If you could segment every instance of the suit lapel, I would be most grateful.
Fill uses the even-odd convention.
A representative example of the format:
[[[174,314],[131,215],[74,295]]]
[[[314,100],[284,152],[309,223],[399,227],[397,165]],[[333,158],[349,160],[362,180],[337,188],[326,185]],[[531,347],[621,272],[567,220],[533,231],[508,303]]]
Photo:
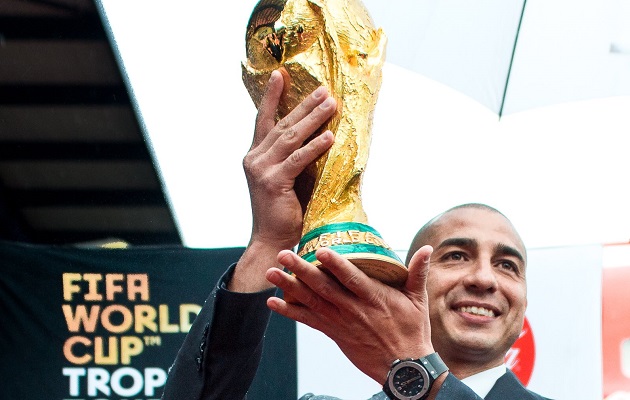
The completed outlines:
[[[512,372],[509,369],[504,375],[499,378],[488,394],[484,399],[487,400],[502,400],[509,399],[513,400],[522,399],[530,399],[531,396]]]

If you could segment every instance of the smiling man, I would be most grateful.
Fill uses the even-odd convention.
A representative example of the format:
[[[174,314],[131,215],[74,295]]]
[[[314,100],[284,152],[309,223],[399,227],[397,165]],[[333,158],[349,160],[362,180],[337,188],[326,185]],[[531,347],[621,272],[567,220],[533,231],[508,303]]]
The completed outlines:
[[[477,204],[469,204],[453,208],[430,222],[418,232],[412,244],[410,254],[415,253],[424,243],[433,246],[427,286],[433,345],[448,362],[450,370],[458,376],[465,377],[502,364],[506,352],[518,337],[522,329],[527,302],[525,271],[526,262],[523,242],[510,222],[498,211],[488,206]]]
[[[526,251],[522,240],[509,220],[497,210],[486,205],[473,203],[461,205],[450,209],[428,222],[414,238],[408,254],[409,277],[404,287],[399,290],[390,288],[370,278],[328,249],[317,252],[326,272],[311,267],[289,253],[281,254],[280,263],[301,279],[272,268],[267,274],[269,280],[300,302],[291,304],[272,297],[268,303],[271,309],[321,331],[335,341],[344,353],[358,368],[378,382],[383,383],[383,392],[372,399],[485,399],[492,400],[545,398],[526,389],[504,363],[505,355],[522,330],[527,302],[526,277]]]
[[[452,208],[430,221],[418,232],[411,245],[407,262],[420,247],[427,244],[434,248],[426,284],[433,345],[449,367],[451,373],[472,387],[479,396],[485,397],[499,377],[503,377],[495,390],[508,389],[511,393],[518,392],[527,399],[529,395],[503,363],[505,354],[518,337],[522,329],[527,301],[526,278],[526,250],[521,238],[509,220],[496,209],[482,204],[466,204]],[[531,398],[538,398],[533,393]]]

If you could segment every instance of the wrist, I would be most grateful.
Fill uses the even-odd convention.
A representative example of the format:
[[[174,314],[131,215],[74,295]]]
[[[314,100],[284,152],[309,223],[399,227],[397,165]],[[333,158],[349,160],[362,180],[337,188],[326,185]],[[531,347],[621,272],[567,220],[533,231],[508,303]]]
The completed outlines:
[[[381,379],[379,382],[382,384],[386,383],[387,377],[391,370],[392,366],[396,361],[404,359],[420,359],[428,356],[436,352],[431,344],[424,346],[411,346],[407,345],[405,348],[408,350],[390,353],[391,358],[389,360],[386,365],[382,365],[380,368],[381,374],[380,372]],[[417,343],[422,339],[416,339]],[[429,333],[426,337],[430,337]]]
[[[418,359],[409,359],[397,360],[392,364],[382,389],[390,399],[411,400],[424,400],[434,398],[437,392],[445,379],[448,368],[437,353],[433,353]]]
[[[265,275],[266,271],[270,268],[279,266],[277,259],[278,253],[285,248],[277,243],[251,240],[238,262],[236,266],[231,280],[226,284],[229,291],[246,293],[257,292],[271,288],[273,285],[266,280]]]

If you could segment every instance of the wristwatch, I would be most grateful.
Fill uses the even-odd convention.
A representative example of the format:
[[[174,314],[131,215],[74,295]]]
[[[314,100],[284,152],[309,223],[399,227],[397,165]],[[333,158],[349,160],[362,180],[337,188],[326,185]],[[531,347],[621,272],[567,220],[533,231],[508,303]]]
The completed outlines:
[[[436,352],[425,357],[418,359],[410,359],[396,360],[392,365],[383,388],[384,393],[391,399],[396,400],[422,400],[427,398],[430,390],[436,378],[449,369]]]

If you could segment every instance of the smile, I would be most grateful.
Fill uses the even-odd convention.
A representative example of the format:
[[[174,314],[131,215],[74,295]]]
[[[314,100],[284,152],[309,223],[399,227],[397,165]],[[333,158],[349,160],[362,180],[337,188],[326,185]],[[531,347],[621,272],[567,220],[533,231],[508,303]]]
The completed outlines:
[[[471,306],[468,306],[464,307],[460,307],[458,310],[461,312],[469,313],[470,314],[483,316],[490,317],[495,317],[495,314],[493,310],[491,310],[481,307]]]

